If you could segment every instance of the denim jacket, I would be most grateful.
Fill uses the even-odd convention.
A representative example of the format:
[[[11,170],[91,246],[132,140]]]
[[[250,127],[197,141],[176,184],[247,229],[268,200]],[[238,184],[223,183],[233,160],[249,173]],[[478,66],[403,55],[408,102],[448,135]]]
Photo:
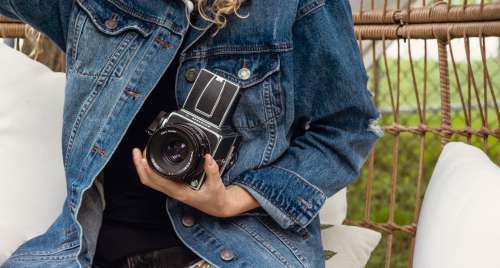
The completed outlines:
[[[223,177],[224,185],[237,184],[250,191],[262,208],[229,218],[212,217],[170,198],[165,206],[178,236],[191,250],[216,267],[324,267],[318,212],[327,198],[355,180],[374,143],[381,133],[376,124],[379,113],[373,103],[367,85],[367,77],[353,31],[350,5],[347,0],[248,0],[240,7],[239,14],[250,16],[244,20],[230,14],[227,25],[212,38],[216,26],[198,16],[191,16],[192,24],[203,29],[190,28],[187,18],[188,7],[180,0],[0,0],[0,14],[26,22],[52,39],[66,54],[67,70],[61,146],[67,183],[67,197],[60,215],[45,233],[27,241],[14,252],[2,267],[89,267],[92,262],[104,206],[103,197],[102,170],[112,155],[134,117],[176,54],[180,52],[180,64],[177,70],[175,96],[178,105],[182,105],[193,82],[193,73],[203,67],[241,85],[241,95],[230,122],[242,137],[236,161]],[[213,0],[209,0],[205,11],[209,14]],[[242,76],[241,68],[250,70]]]

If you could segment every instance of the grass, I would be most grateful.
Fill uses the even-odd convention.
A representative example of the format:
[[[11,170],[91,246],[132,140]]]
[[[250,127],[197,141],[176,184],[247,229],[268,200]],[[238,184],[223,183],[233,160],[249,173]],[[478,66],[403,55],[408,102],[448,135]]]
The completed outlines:
[[[415,223],[416,183],[419,174],[420,140],[424,139],[421,199],[425,193],[425,189],[441,150],[440,136],[432,133],[426,133],[425,138],[409,133],[401,133],[399,139],[399,150],[394,151],[395,137],[387,133],[375,145],[375,157],[370,220],[379,223],[384,223],[388,221],[390,213],[389,209],[393,166],[396,157],[398,162],[397,170],[396,205],[394,213],[394,223],[401,225]],[[400,110],[409,112],[401,112],[397,122],[402,125],[415,127],[421,122],[416,109],[417,104],[409,60],[401,60],[400,65],[401,70],[400,85]],[[430,127],[439,127],[441,120],[439,108],[441,103],[439,89],[439,74],[437,61],[428,61],[427,91],[425,95],[426,103],[425,124]],[[360,178],[348,188],[348,219],[359,220],[363,219],[365,206],[365,195],[368,170],[366,164]],[[473,87],[467,87],[467,65],[462,63],[457,66],[460,81],[467,105],[471,103],[471,108],[472,129],[478,129],[482,127],[482,122]],[[378,107],[384,112],[379,123],[383,126],[390,126],[394,121],[391,111],[391,101],[385,71],[379,74],[377,98]],[[410,236],[400,232],[395,232],[393,239],[392,250],[391,267],[408,267]],[[462,128],[466,126],[464,116],[452,67],[450,65],[450,77],[451,101],[453,109],[452,116],[452,127],[457,128]],[[481,148],[486,145],[486,151],[494,162],[500,163],[500,142],[492,137],[485,139],[477,137],[472,137],[469,142]],[[372,255],[367,267],[383,267],[386,250],[387,235],[386,235]],[[483,72],[481,62],[472,62],[472,68],[483,105],[484,89]],[[424,99],[423,80],[423,60],[414,61],[416,72],[416,78],[421,104]],[[487,115],[487,119],[490,129],[498,128],[498,123],[493,105],[483,110]],[[396,87],[396,77],[397,73],[395,59],[388,62],[393,91]],[[490,74],[497,74],[500,70],[500,59],[489,59],[488,66]],[[493,75],[492,82],[498,102],[500,95],[500,76]],[[467,141],[466,137],[453,135],[451,140]],[[490,94],[487,99],[492,104]]]

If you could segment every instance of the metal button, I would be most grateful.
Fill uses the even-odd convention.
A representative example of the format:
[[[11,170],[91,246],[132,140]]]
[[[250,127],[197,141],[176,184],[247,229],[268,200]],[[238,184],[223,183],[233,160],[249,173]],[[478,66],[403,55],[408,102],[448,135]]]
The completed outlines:
[[[203,260],[200,261],[196,263],[195,263],[193,268],[215,268],[212,265],[207,262]]]
[[[229,249],[223,249],[220,254],[221,259],[225,261],[231,261],[234,257],[234,252]]]
[[[307,131],[308,130],[310,129],[310,121],[306,121],[303,126],[303,129]]]
[[[193,216],[191,215],[184,215],[181,220],[182,224],[186,227],[190,227],[194,225],[195,221]]]
[[[302,130],[306,131],[309,130],[311,121],[311,119],[306,117],[301,117],[298,122],[298,127]]]
[[[191,83],[194,82],[198,74],[198,69],[194,68],[189,68],[191,69],[187,69],[185,73],[185,79],[189,82]]]
[[[249,69],[245,67],[241,68],[238,72],[238,77],[243,80],[247,80],[250,76],[251,73]]]
[[[117,15],[113,13],[111,17],[110,19],[109,17],[109,19],[105,21],[105,26],[109,29],[115,29],[117,26]]]

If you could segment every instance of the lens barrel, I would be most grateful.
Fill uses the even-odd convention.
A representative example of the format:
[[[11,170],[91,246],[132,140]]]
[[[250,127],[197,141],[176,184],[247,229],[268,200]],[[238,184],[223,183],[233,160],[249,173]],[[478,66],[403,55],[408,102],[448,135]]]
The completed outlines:
[[[159,129],[150,137],[146,146],[146,157],[149,164],[158,174],[169,179],[177,181],[187,182],[191,179],[201,175],[203,172],[203,155],[209,152],[209,145],[208,140],[205,134],[200,128],[193,124],[184,123],[169,125]]]

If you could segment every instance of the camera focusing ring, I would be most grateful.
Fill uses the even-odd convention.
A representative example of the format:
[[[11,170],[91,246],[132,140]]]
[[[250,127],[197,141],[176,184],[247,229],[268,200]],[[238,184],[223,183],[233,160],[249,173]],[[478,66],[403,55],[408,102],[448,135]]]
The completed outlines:
[[[203,163],[202,159],[204,154],[209,152],[209,145],[208,140],[205,134],[200,128],[195,125],[186,123],[170,125],[159,129],[150,137],[147,146],[147,152],[146,157],[148,162],[155,172],[169,179],[180,181],[186,181],[194,177],[202,174],[203,170]]]

